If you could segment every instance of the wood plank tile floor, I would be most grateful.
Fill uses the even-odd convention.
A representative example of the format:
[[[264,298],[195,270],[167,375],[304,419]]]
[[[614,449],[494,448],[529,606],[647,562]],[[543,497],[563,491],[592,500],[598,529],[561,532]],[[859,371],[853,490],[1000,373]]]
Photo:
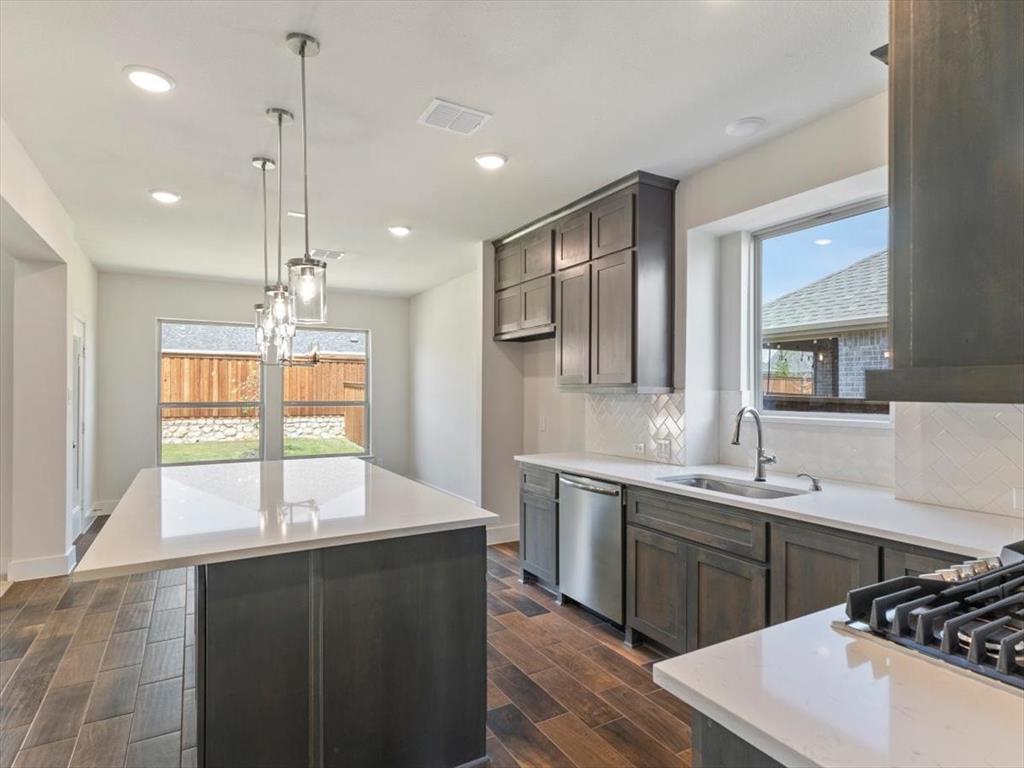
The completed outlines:
[[[195,766],[195,660],[192,569],[181,569],[75,584],[68,576],[14,583],[0,598],[0,768],[75,768],[180,767]],[[651,665],[662,656],[649,649],[626,649],[616,629],[576,607],[557,605],[547,592],[518,582],[515,544],[488,548],[488,678],[487,751],[495,768],[535,766],[598,768],[605,766],[688,766],[690,761],[689,709],[651,682]],[[76,541],[81,557],[105,519]]]

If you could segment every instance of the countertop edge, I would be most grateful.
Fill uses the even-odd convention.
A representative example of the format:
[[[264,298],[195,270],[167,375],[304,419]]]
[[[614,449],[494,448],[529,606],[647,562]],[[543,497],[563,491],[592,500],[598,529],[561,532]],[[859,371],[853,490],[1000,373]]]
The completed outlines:
[[[817,515],[779,507],[744,497],[731,498],[718,493],[680,485],[672,485],[599,469],[585,470],[594,477],[669,494],[708,501],[771,516],[896,542],[938,551],[973,557],[987,557],[998,554],[998,550],[986,549],[941,539],[934,539],[919,535]],[[513,457],[517,463],[570,472],[581,472],[580,468],[555,460],[534,457],[524,454]],[[675,471],[685,473],[694,469],[680,465]],[[969,510],[962,510],[970,514],[986,514]],[[609,456],[613,460],[619,457]]]
[[[737,716],[731,711],[718,704],[710,698],[698,693],[678,679],[660,669],[660,662],[653,665],[653,681],[662,688],[700,713],[714,721],[768,756],[786,766],[797,768],[818,768],[818,764],[774,738],[748,721]]]
[[[381,531],[373,531],[314,540],[271,544],[261,547],[241,549],[231,549],[199,555],[185,555],[139,563],[81,570],[77,565],[72,574],[72,581],[78,583],[153,571],[213,564],[283,554],[342,546],[484,526],[499,516],[485,511],[478,517],[468,519],[425,524]]]

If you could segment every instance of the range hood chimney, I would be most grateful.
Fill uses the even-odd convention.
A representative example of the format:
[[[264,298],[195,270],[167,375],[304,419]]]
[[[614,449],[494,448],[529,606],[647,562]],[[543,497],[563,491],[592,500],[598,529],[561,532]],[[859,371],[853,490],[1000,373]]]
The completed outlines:
[[[890,266],[891,370],[868,371],[865,394],[869,400],[944,402],[1024,403],[1024,3],[987,0],[936,3],[929,0],[903,0],[890,3],[890,44],[871,53],[889,64],[890,132]]]

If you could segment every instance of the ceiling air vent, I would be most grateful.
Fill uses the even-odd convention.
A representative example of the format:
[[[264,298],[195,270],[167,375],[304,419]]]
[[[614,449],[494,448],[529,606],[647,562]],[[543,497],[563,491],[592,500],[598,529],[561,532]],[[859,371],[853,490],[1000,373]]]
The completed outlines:
[[[467,136],[472,135],[492,116],[488,113],[435,98],[417,121],[421,124]]]

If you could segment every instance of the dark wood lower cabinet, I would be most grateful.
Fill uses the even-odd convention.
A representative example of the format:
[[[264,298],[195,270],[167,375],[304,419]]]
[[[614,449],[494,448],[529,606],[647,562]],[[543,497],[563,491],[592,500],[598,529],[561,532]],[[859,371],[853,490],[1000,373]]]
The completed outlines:
[[[485,759],[486,676],[485,531],[483,526],[200,566],[197,571],[196,650],[197,756],[199,768],[294,766],[418,766],[442,768],[480,762]]]
[[[764,628],[767,623],[768,571],[766,567],[718,552],[691,546],[687,558],[688,571],[687,582],[687,650],[694,650]]]
[[[704,714],[695,710],[692,714],[692,763],[695,768],[782,768],[783,764],[772,758]]]
[[[965,559],[954,554],[942,555],[931,555],[901,550],[895,548],[885,547],[883,551],[883,578],[887,580],[903,576],[918,576],[924,573],[929,573],[941,568],[946,568]]]
[[[520,493],[520,559],[523,572],[534,577],[550,586],[557,585],[558,519],[558,505],[555,500],[538,496],[525,492]]]
[[[792,619],[845,602],[847,591],[879,581],[879,545],[831,534],[818,530],[773,523],[771,527],[771,623],[775,624]]]
[[[686,562],[688,546],[680,540],[632,526],[627,526],[627,562],[626,581],[627,587],[626,624],[629,629],[638,632],[679,653],[685,652],[687,643],[686,633],[687,573]]]

